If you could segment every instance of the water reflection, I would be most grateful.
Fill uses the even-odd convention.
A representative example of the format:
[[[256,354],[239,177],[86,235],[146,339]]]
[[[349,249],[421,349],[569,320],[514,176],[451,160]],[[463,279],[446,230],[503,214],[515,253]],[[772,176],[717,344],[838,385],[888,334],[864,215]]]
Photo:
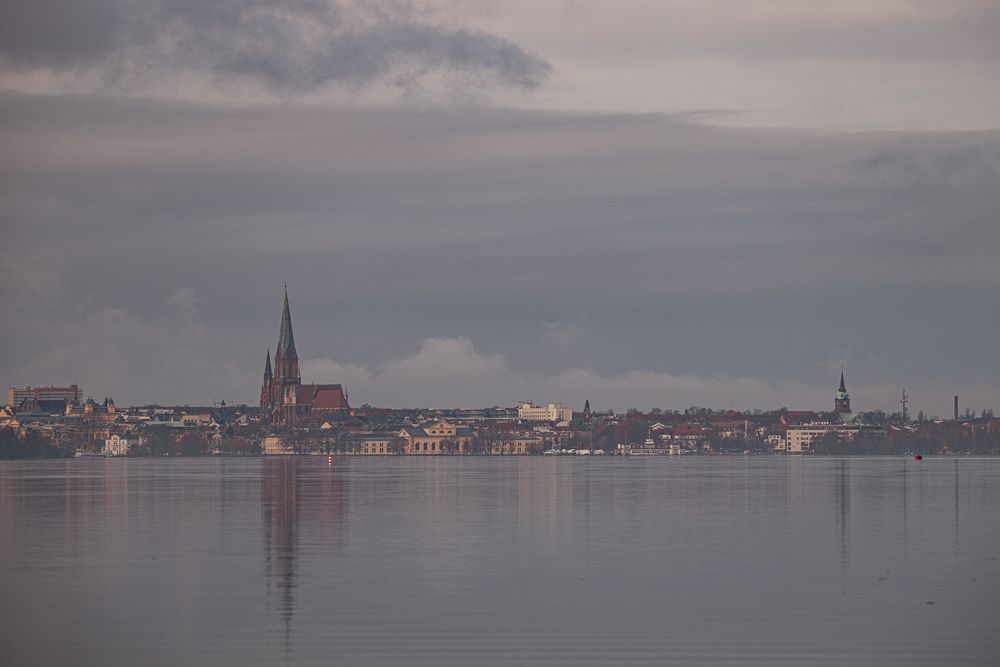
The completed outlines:
[[[260,502],[261,530],[268,609],[277,609],[282,623],[282,640],[286,656],[291,655],[299,571],[299,556],[305,540],[306,552],[321,552],[328,567],[343,546],[346,532],[347,485],[344,465],[325,465],[325,459],[309,458],[270,458],[262,460],[260,471]]]
[[[731,457],[655,460],[524,458],[337,460],[309,458],[148,460],[0,463],[0,643],[4,664],[227,664],[588,665],[665,664],[985,664],[1000,658],[1000,642],[992,626],[1000,613],[1000,526],[995,519],[1000,460]]]
[[[294,609],[296,555],[299,527],[299,509],[298,461],[290,459],[266,459],[261,466],[261,512],[265,562],[265,573],[268,591],[268,602],[271,603],[272,583],[277,594],[277,603],[284,626],[284,645],[287,653],[291,646],[292,620]]]
[[[904,458],[901,463],[902,467],[902,513],[903,541],[904,551],[907,544],[907,530],[908,526],[907,521],[908,502],[907,489],[908,489],[907,480],[908,461]]]
[[[956,550],[960,543],[960,518],[959,513],[960,509],[959,494],[959,460],[955,458],[954,465],[954,530]]]
[[[850,480],[850,461],[846,459],[841,459],[836,462],[836,489],[835,493],[837,512],[839,518],[837,534],[840,547],[840,562],[841,568],[842,594],[846,596],[846,585],[848,569],[849,539],[851,487]]]

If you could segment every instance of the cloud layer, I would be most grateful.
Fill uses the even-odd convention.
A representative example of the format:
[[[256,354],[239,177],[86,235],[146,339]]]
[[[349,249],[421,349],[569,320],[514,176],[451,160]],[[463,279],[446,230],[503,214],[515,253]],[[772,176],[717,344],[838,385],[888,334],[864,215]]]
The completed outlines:
[[[519,89],[535,88],[548,74],[551,66],[508,40],[480,31],[427,22],[416,8],[406,3],[388,4],[380,8],[330,0],[287,0],[278,4],[264,0],[223,0],[209,3],[193,0],[49,0],[42,2],[10,2],[0,7],[0,64],[17,71],[45,70],[71,73],[77,88],[162,93],[162,86],[179,78],[206,77],[217,85],[253,84],[282,95],[316,91],[335,83],[357,88],[376,83],[409,91],[443,84],[450,89],[507,86]]]
[[[415,353],[389,361],[380,367],[342,363],[326,358],[306,359],[301,369],[310,379],[339,378],[354,395],[371,404],[416,407],[479,407],[497,405],[508,406],[519,400],[532,400],[539,404],[558,400],[580,411],[588,399],[595,409],[622,409],[626,406],[647,410],[653,408],[682,409],[693,406],[724,408],[755,406],[775,408],[790,406],[794,409],[831,407],[831,389],[788,384],[774,386],[758,379],[722,376],[707,379],[692,375],[680,375],[642,370],[633,370],[604,376],[590,369],[570,368],[551,374],[513,370],[503,356],[484,354],[467,338],[427,338]],[[892,402],[896,390],[894,386],[855,387],[855,399],[868,405]]]

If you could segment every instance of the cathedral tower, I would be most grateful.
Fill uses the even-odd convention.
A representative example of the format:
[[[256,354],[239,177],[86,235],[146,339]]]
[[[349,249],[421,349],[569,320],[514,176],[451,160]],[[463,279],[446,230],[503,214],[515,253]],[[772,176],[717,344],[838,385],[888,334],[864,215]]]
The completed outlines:
[[[295,345],[286,285],[277,348],[272,363],[269,351],[266,358],[260,403],[260,421],[277,426],[291,427],[302,419],[318,413],[344,412],[349,410],[346,393],[341,384],[302,384],[299,369],[299,362]]]
[[[272,384],[273,376],[271,364],[270,352],[268,348],[263,379],[261,390],[260,401],[260,409],[259,413],[261,418],[265,418],[270,413],[273,408],[271,401]]]
[[[850,397],[846,389],[843,370],[842,367],[839,388],[835,396],[835,413],[839,415],[851,413]]]
[[[299,374],[298,359],[294,340],[287,291],[286,286],[277,348],[275,356],[275,364],[274,375],[278,380],[293,381],[288,383],[298,384],[301,379]]]

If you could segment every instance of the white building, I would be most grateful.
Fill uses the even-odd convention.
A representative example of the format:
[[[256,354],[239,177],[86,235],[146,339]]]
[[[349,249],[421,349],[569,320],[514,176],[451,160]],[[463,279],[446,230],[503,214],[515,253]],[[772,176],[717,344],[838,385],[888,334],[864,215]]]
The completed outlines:
[[[572,418],[572,409],[557,403],[550,403],[545,406],[536,406],[530,402],[524,402],[518,405],[518,419],[528,421],[550,421],[557,422],[570,421]]]
[[[791,454],[811,452],[815,441],[825,436],[833,434],[842,439],[852,440],[860,433],[878,436],[884,435],[884,429],[874,425],[852,422],[847,423],[839,422],[814,422],[801,425],[789,426],[786,433],[786,451]]]
[[[138,439],[133,436],[114,434],[109,438],[105,439],[104,444],[104,452],[105,456],[126,456],[131,448],[138,445]]]
[[[780,433],[768,433],[765,437],[765,441],[772,450],[776,452],[786,452],[786,439],[784,434]]]

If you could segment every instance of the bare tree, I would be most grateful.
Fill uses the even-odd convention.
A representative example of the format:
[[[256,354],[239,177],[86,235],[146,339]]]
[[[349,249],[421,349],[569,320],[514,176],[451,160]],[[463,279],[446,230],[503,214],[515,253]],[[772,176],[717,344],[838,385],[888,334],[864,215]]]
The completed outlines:
[[[399,455],[404,455],[406,452],[406,440],[402,437],[397,435],[390,440],[389,446],[389,450],[392,454]]]

